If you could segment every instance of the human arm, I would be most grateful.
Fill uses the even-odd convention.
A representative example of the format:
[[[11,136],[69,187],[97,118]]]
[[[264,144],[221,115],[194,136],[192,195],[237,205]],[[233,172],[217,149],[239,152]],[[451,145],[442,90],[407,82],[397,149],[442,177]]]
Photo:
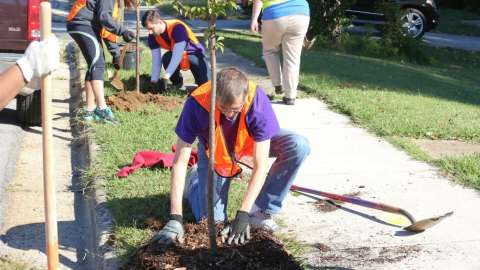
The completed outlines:
[[[222,238],[223,241],[227,240],[227,244],[232,244],[232,242],[236,245],[241,244],[250,239],[249,217],[249,213],[264,184],[268,171],[268,160],[270,144],[270,140],[265,140],[260,142],[255,143],[253,156],[254,160],[254,165],[251,179],[248,185],[247,190],[244,195],[240,208],[237,212],[234,221],[221,232]]]
[[[114,5],[114,0],[100,0],[102,1],[97,1],[96,8],[95,16],[97,21],[100,22],[101,26],[105,28],[109,32],[113,33],[117,35],[122,35],[127,29],[119,22],[115,20],[112,16]]]
[[[170,212],[171,214],[182,215],[183,211],[182,207],[183,193],[187,168],[191,152],[191,144],[184,141],[180,138],[177,139],[174,161],[172,168],[171,182],[170,201],[171,207]]]
[[[251,209],[263,186],[268,172],[269,162],[268,162],[270,146],[270,140],[266,140],[259,142],[255,142],[253,157],[254,167],[253,165],[252,175],[246,191],[243,198],[240,208],[241,211],[249,212]]]
[[[161,59],[162,57],[160,48],[154,48],[156,49],[151,49],[152,60],[151,73],[151,81],[152,83],[156,83],[158,82],[161,68]]]
[[[41,76],[48,74],[56,69],[59,63],[59,50],[58,41],[54,35],[50,35],[48,38],[42,41],[34,41],[30,43],[22,57],[17,61],[16,65],[11,67],[5,72],[0,75],[0,86],[2,86],[0,93],[0,109],[3,109],[10,100],[14,98],[21,89],[23,87],[27,84],[32,88],[37,89],[41,86],[39,80]]]
[[[168,245],[177,242],[183,242],[184,229],[183,226],[183,212],[182,208],[183,192],[185,183],[186,171],[191,151],[191,144],[185,142],[178,137],[177,141],[174,161],[172,169],[170,197],[171,201],[171,212],[169,220],[163,228],[152,238],[152,242],[158,242],[159,244]]]
[[[22,73],[18,65],[13,65],[0,75],[0,85],[2,86],[0,89],[0,111],[8,104],[10,100],[12,100],[25,85],[26,84],[23,77]]]
[[[263,4],[261,0],[254,0],[253,3],[252,12],[251,23],[250,28],[252,32],[257,33],[258,33],[258,20]]]
[[[186,41],[180,41],[182,42],[175,43],[175,44],[172,51],[172,56],[169,64],[163,76],[162,77],[166,79],[169,79],[171,75],[175,72],[179,65],[183,57],[183,52],[185,51],[186,45]]]

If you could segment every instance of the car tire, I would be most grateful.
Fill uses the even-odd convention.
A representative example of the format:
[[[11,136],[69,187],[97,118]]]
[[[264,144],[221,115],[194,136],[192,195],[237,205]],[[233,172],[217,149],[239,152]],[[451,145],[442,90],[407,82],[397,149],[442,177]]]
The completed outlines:
[[[416,39],[421,39],[426,31],[427,23],[425,15],[419,10],[414,8],[407,8],[403,10],[401,18],[402,25],[405,29],[407,34]]]
[[[17,97],[17,117],[22,126],[26,127],[29,126],[38,126],[42,124],[41,117],[41,91],[36,89],[32,94],[24,96],[19,94]]]

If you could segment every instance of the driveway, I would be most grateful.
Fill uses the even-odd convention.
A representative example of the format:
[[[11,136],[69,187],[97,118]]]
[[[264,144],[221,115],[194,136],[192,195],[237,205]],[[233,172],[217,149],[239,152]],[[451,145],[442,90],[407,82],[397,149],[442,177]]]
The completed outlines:
[[[480,51],[480,37],[465,36],[449,34],[441,33],[426,33],[422,40],[426,43],[433,46],[440,47],[447,47],[465,50],[470,51]]]

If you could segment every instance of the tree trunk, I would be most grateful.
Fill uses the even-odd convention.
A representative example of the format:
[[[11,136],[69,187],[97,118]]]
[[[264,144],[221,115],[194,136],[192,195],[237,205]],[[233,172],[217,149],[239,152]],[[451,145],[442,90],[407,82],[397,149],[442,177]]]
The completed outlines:
[[[215,155],[214,151],[216,143],[215,140],[215,111],[216,89],[216,35],[215,31],[216,17],[211,15],[209,22],[209,37],[208,35],[210,50],[211,72],[211,99],[209,119],[209,152],[210,160],[209,158],[208,177],[208,224],[211,255],[216,255],[217,251],[216,238],[216,233],[214,216],[213,193],[213,187],[214,165]],[[207,3],[215,3],[215,0],[211,0]]]

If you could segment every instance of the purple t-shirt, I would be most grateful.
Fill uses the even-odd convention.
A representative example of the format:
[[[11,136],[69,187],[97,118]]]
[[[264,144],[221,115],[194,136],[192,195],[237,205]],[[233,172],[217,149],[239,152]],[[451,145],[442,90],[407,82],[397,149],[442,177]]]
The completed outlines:
[[[177,24],[172,31],[172,37],[176,44],[177,43],[184,41],[187,43],[185,51],[189,54],[192,54],[198,52],[205,54],[205,49],[200,40],[200,44],[193,44],[190,40],[188,36],[186,28],[181,24]],[[150,34],[147,39],[150,49],[156,49],[161,46],[157,43],[154,35]],[[171,42],[167,32],[168,31],[164,31],[160,36],[169,44]]]
[[[254,141],[259,142],[270,139],[277,134],[280,128],[278,121],[268,98],[263,90],[257,86],[257,91],[250,108],[246,116],[246,120],[247,128]],[[180,116],[175,130],[177,135],[184,141],[191,144],[198,138],[203,145],[208,141],[209,125],[209,115],[207,111],[202,108],[194,98],[190,96],[187,100]],[[227,119],[221,114],[221,124],[227,145],[231,152],[234,145],[240,117],[233,121]]]

